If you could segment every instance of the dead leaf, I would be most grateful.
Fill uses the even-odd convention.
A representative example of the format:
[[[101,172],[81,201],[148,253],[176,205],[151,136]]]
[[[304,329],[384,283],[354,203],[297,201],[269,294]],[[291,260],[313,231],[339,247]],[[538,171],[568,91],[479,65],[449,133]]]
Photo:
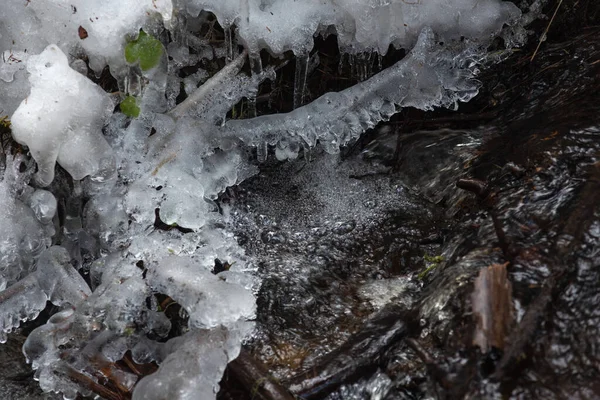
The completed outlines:
[[[79,38],[82,40],[86,39],[88,37],[88,33],[87,33],[86,29],[81,26],[79,26],[78,30]]]
[[[479,275],[476,279],[474,285],[474,290],[471,297],[473,313],[476,323],[475,333],[473,339],[473,344],[479,347],[483,353],[487,353],[492,347],[499,349],[503,348],[505,343],[505,339],[513,323],[513,315],[512,286],[507,276],[507,264],[493,264],[485,268],[481,269]]]

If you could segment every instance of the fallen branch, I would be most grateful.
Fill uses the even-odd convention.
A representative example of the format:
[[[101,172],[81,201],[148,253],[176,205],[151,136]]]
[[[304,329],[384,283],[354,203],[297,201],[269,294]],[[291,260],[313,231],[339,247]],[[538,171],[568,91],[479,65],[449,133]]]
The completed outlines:
[[[249,354],[246,350],[242,349],[239,356],[228,365],[228,371],[230,375],[244,387],[253,399],[272,400],[293,400],[296,398],[274,378],[270,375],[268,370],[264,365]]]
[[[293,378],[289,389],[301,398],[306,400],[324,398],[342,385],[353,382],[359,378],[375,371],[379,366],[380,360],[385,351],[405,336],[408,330],[404,320],[404,313],[398,306],[388,305],[365,324],[361,330],[349,338],[347,342],[339,348],[325,356],[310,370]]]

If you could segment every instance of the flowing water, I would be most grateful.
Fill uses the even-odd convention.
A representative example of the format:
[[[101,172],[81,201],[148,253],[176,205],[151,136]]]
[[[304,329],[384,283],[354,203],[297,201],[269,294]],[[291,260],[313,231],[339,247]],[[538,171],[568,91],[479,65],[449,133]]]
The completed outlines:
[[[355,399],[486,398],[600,399],[599,371],[600,233],[600,44],[600,31],[591,29],[560,44],[550,45],[531,63],[519,54],[483,74],[485,92],[460,116],[418,115],[426,129],[405,128],[406,120],[385,125],[339,157],[317,154],[312,162],[267,163],[259,175],[224,196],[223,203],[235,219],[239,237],[249,252],[260,260],[260,272],[264,280],[259,299],[259,330],[249,347],[277,378],[303,398]],[[476,323],[472,310],[473,283],[482,268],[495,264],[505,265],[512,288],[512,309],[505,345],[483,353],[472,343]],[[460,178],[481,186],[479,196],[456,187]],[[273,181],[279,190],[272,194]]]

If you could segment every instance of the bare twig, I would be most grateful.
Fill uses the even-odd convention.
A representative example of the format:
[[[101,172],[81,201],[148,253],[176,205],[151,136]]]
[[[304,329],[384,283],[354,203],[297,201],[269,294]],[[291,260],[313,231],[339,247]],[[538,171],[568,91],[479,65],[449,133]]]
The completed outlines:
[[[235,379],[246,388],[251,395],[253,399],[272,400],[294,400],[295,398],[292,394],[270,375],[268,370],[264,365],[249,354],[246,350],[242,349],[239,356],[228,365],[228,370]]]
[[[389,304],[367,322],[361,330],[352,336],[339,348],[321,359],[314,368],[293,378],[289,389],[303,399],[322,399],[342,385],[349,383],[375,371],[379,366],[380,360],[385,351],[404,337],[409,329],[404,321],[406,317],[404,310],[396,305]]]
[[[538,51],[541,46],[542,42],[546,41],[547,34],[550,28],[550,27],[554,20],[561,5],[563,0],[559,0],[559,2],[551,19],[543,34],[541,36],[537,46],[530,60],[530,62],[534,62],[533,61],[536,56]]]

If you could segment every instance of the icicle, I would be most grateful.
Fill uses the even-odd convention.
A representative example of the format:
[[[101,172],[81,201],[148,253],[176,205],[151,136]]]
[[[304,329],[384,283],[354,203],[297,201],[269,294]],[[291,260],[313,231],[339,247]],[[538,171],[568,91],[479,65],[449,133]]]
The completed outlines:
[[[375,53],[372,51],[370,52],[369,52],[367,57],[366,74],[365,79],[370,78],[373,74],[373,57]]]
[[[296,60],[295,80],[294,85],[294,89],[293,108],[295,109],[303,105],[304,101],[304,96],[306,85],[306,81],[308,69],[309,54],[303,54],[301,55],[297,55]]]
[[[74,189],[71,197],[67,200],[66,205],[66,214],[64,224],[64,231],[66,235],[70,235],[76,237],[79,232],[82,228],[81,212],[82,208],[82,192],[81,185],[79,181],[73,181]]]
[[[356,62],[356,55],[352,54],[348,54],[348,61],[350,69],[350,76],[352,76],[352,77],[356,76],[356,70],[355,66]]]
[[[303,145],[303,150],[304,158],[305,162],[311,162],[312,160],[312,154],[311,147],[307,145],[307,144],[303,142],[302,147]]]
[[[252,90],[252,92],[248,94],[247,101],[247,113],[249,118],[253,118],[257,116],[256,105],[256,97],[257,91]]]
[[[250,53],[249,56],[250,66],[252,73],[257,75],[262,73],[263,71],[262,62],[260,57],[260,53]]]
[[[373,72],[373,52],[362,52],[351,56],[351,74],[360,82],[364,81],[372,76]]]
[[[224,28],[224,39],[226,47],[226,63],[229,64],[233,59],[233,42],[231,28],[232,27],[228,26]]]
[[[128,68],[128,73],[125,79],[125,92],[133,96],[140,96],[142,89],[141,85],[140,77],[134,68]]]
[[[254,76],[259,76],[263,73],[262,62],[259,54],[253,55],[255,54],[250,54],[249,58],[251,70]],[[253,90],[247,97],[248,103],[248,114],[249,118],[256,117],[256,100],[257,90]]]
[[[251,71],[252,75],[261,75],[263,72],[262,63],[259,50],[255,50],[249,49],[249,59]],[[248,0],[241,0],[241,5],[242,15],[245,20],[246,25],[249,26],[250,24],[250,5]],[[248,116],[251,118],[256,117],[256,94],[251,94],[253,95],[247,97],[248,101]],[[262,162],[266,160],[266,157],[268,153],[266,150],[264,153],[264,160],[262,161],[260,159],[261,154],[259,151],[259,161]]]
[[[257,146],[257,159],[259,163],[261,163],[266,162],[268,155],[268,144],[266,141],[261,143]]]
[[[344,60],[345,57],[347,57],[347,54],[343,53],[340,55],[340,59],[338,65],[338,74],[341,75],[343,74]]]

